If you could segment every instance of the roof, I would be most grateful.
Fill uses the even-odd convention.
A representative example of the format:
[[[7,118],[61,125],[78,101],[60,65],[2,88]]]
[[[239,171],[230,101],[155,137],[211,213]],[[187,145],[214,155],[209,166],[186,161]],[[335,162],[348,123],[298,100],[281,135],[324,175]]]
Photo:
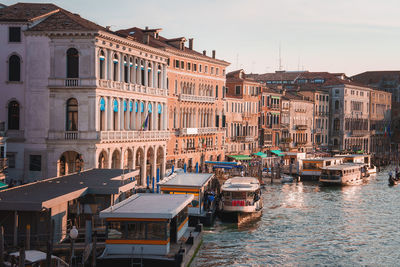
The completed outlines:
[[[214,174],[206,173],[176,173],[164,179],[159,183],[159,184],[163,186],[176,186],[195,187],[202,187],[210,181],[214,176]]]
[[[334,155],[337,157],[342,157],[351,158],[349,157],[353,158],[358,157],[362,157],[371,156],[367,154],[349,154],[347,155]]]
[[[400,70],[395,70],[393,71],[369,71],[358,74],[351,77],[352,80],[359,83],[367,85],[374,85],[383,83],[386,81],[391,81],[396,82],[396,84],[400,83]],[[383,87],[386,84],[382,84]]]
[[[118,169],[93,169],[82,172],[43,180],[15,187],[0,191],[0,210],[21,210],[39,211],[45,208],[50,208],[61,203],[77,198],[86,194],[117,194],[121,191],[126,191],[134,187],[136,183],[130,180],[139,172],[137,171],[130,171]],[[123,173],[123,181],[121,178]]]
[[[260,186],[258,179],[253,177],[234,177],[229,179],[222,185],[221,190],[226,191],[254,191],[261,187]]]
[[[205,60],[210,60],[214,61],[218,64],[222,64],[227,66],[231,63],[222,60],[217,59],[204,55],[201,53],[187,47],[183,50],[178,49],[173,45],[171,41],[179,41],[184,37],[169,39],[162,36],[158,35],[158,38],[156,38],[150,34],[149,37],[149,41],[148,45],[157,48],[163,49],[167,49],[172,52],[177,52],[198,57],[202,58]],[[147,29],[143,29],[136,27],[130,27],[132,28],[118,30],[116,33],[121,36],[133,39],[139,42],[143,42],[144,37],[146,33],[144,33],[150,31]],[[161,29],[156,29],[159,30]]]
[[[258,156],[262,158],[266,158],[268,155],[262,152],[256,152],[258,153],[253,153],[253,155]]]
[[[172,219],[193,200],[193,194],[182,195],[160,194],[149,193],[147,194],[136,194],[125,200],[100,212],[100,218],[151,218]]]
[[[352,163],[343,163],[343,164],[331,166],[326,167],[322,167],[321,169],[328,170],[343,170],[348,169],[359,168],[363,166],[363,165]]]
[[[18,4],[11,5],[0,9],[0,21],[26,22],[33,21],[42,17],[50,14],[60,9],[58,6],[49,3],[45,4],[37,3],[16,3]]]
[[[97,24],[83,18],[80,15],[72,13],[63,9],[61,9],[55,13],[50,15],[41,22],[29,29],[29,31],[96,31],[100,30],[104,31],[108,31],[107,29]]]
[[[281,150],[270,150],[270,151],[278,156],[284,156],[284,155]]]

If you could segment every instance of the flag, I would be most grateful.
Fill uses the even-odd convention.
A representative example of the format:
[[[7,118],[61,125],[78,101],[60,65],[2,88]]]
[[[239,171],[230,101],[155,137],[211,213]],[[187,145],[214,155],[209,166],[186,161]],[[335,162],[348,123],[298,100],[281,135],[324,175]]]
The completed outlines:
[[[147,114],[146,118],[142,125],[142,129],[145,130],[149,129],[148,128],[148,124],[149,114]]]

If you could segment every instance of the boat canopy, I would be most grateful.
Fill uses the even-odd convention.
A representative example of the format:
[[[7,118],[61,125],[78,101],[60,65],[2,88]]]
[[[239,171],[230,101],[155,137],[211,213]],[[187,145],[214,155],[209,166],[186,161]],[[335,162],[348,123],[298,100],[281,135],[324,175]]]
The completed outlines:
[[[251,160],[252,158],[251,156],[245,155],[229,155],[227,156],[236,160]]]
[[[224,165],[214,165],[213,168],[228,169],[232,169],[233,167],[234,166]]]
[[[281,150],[270,150],[271,152],[272,153],[277,155],[278,156],[284,156],[284,155]]]
[[[258,153],[253,153],[253,155],[258,156],[262,158],[266,158],[268,155],[262,152],[256,152]]]
[[[210,173],[176,173],[164,179],[158,183],[161,186],[179,186],[190,187],[201,188],[207,184],[214,176],[214,174]],[[228,167],[233,168],[230,166],[225,166],[223,167]]]

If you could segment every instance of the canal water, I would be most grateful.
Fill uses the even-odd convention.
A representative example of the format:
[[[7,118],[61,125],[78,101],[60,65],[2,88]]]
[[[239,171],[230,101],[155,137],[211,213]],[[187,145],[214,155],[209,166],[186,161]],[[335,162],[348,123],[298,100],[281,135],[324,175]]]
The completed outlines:
[[[363,185],[342,187],[322,187],[315,183],[298,183],[282,185],[267,185],[263,191],[264,205],[263,216],[259,220],[239,228],[230,224],[217,223],[215,227],[205,229],[204,243],[195,261],[193,266],[243,266],[276,265],[303,266],[319,265],[328,266],[383,266],[400,266],[400,186],[388,187],[388,171],[393,171],[394,167],[388,167]]]

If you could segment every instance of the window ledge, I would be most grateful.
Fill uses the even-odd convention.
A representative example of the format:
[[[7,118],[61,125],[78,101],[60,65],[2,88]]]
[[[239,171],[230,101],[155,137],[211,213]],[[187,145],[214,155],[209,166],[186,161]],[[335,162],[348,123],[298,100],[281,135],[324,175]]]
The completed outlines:
[[[23,81],[6,81],[7,84],[23,84]]]

